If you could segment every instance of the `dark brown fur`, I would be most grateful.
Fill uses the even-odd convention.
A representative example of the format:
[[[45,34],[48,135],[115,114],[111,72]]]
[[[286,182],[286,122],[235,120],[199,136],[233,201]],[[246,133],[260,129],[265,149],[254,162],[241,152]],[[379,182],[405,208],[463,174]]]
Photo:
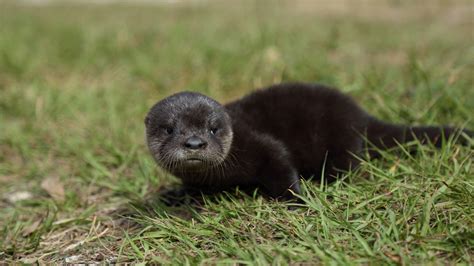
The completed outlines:
[[[414,127],[403,125],[396,125],[380,121],[366,113],[349,97],[331,88],[314,84],[291,83],[272,86],[268,88],[259,90],[240,99],[222,106],[208,97],[195,93],[183,93],[174,95],[160,102],[151,109],[146,120],[148,141],[154,140],[156,133],[151,129],[159,127],[167,117],[167,127],[173,127],[184,120],[203,121],[190,133],[190,124],[181,125],[181,138],[166,134],[175,146],[169,147],[163,145],[163,149],[179,149],[182,155],[183,143],[193,135],[210,145],[191,154],[220,154],[223,160],[215,164],[210,163],[192,164],[175,162],[174,166],[163,166],[169,171],[181,179],[185,187],[219,191],[233,186],[258,187],[274,198],[292,198],[290,191],[300,193],[299,178],[319,177],[322,173],[329,182],[340,172],[357,166],[358,162],[354,155],[364,155],[368,146],[366,139],[378,149],[386,149],[411,140],[418,139],[423,142],[428,141],[439,147],[443,137],[448,138],[460,130],[444,126],[422,127]],[[211,117],[218,120],[222,135],[207,133],[212,126],[206,121]],[[174,111],[178,101],[194,103],[183,109]],[[221,145],[231,137],[230,149],[225,153]],[[373,156],[378,156],[376,149],[368,152]],[[474,132],[464,130],[466,134],[472,137]],[[166,100],[173,104],[164,107]],[[160,164],[157,154],[151,152]],[[187,112],[186,118],[179,116]],[[209,155],[202,155],[203,161]]]

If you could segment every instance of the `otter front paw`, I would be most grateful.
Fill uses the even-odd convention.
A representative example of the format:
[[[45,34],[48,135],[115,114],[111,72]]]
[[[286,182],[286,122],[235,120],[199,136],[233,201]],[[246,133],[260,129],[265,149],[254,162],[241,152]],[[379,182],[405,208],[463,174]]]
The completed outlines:
[[[179,206],[191,204],[199,203],[199,197],[201,197],[200,191],[195,189],[184,187],[180,187],[176,188],[166,189],[160,192],[159,197],[163,203],[167,206]]]

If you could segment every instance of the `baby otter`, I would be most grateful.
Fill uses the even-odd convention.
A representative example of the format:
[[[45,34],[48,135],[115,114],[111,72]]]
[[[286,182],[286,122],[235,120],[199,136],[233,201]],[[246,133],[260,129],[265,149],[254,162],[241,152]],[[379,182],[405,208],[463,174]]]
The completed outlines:
[[[443,126],[417,126],[397,125],[383,122],[369,115],[350,98],[334,89],[319,84],[289,83],[276,85],[252,93],[238,100],[222,105],[207,96],[193,92],[181,92],[165,98],[154,105],[145,118],[147,142],[150,152],[160,166],[181,179],[184,187],[217,191],[236,186],[260,188],[273,198],[291,199],[294,193],[300,193],[299,177],[307,178],[323,174],[327,181],[334,180],[338,173],[346,171],[358,165],[358,161],[354,155],[364,155],[368,147],[376,147],[368,151],[371,156],[377,156],[377,149],[387,149],[402,143],[417,139],[423,142],[430,142],[439,147],[443,139],[462,132],[472,138],[474,132]]]

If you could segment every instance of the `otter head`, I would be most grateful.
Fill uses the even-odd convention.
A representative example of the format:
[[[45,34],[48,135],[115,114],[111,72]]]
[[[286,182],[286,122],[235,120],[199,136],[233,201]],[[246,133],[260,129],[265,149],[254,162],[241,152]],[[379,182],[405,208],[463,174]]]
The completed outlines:
[[[172,173],[192,172],[205,171],[223,162],[229,153],[233,135],[230,118],[223,106],[216,101],[202,94],[191,92],[181,92],[168,97],[160,101],[153,106],[145,118],[147,144],[152,155],[159,165]]]

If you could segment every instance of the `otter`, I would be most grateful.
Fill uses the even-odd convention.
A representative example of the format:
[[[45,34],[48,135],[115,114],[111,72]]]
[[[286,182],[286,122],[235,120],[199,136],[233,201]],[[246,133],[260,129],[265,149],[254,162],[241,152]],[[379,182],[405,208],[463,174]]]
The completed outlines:
[[[182,180],[184,190],[220,191],[233,187],[251,187],[258,188],[272,198],[290,200],[300,193],[300,178],[324,177],[327,182],[334,181],[338,175],[357,166],[359,162],[358,156],[378,157],[380,151],[414,140],[440,147],[443,140],[452,137],[465,138],[463,143],[469,143],[474,134],[472,131],[446,126],[418,126],[400,125],[384,122],[368,114],[348,96],[333,88],[317,84],[293,83],[285,83],[258,90],[238,100],[222,105],[210,97],[194,92],[181,92],[170,96],[156,103],[147,114],[145,119],[147,144],[152,155],[158,165]]]

